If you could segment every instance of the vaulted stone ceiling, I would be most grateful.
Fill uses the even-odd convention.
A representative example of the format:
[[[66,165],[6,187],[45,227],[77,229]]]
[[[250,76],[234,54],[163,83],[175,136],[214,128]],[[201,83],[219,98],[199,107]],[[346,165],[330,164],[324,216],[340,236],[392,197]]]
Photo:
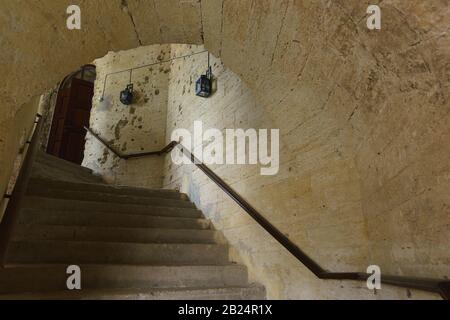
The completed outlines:
[[[9,110],[14,110],[24,103],[32,96],[41,92],[50,85],[54,84],[71,71],[104,55],[109,51],[133,48],[143,44],[183,42],[181,43],[202,43],[202,36],[200,4],[196,1],[163,0],[159,1],[122,1],[118,0],[96,1],[89,0],[77,1],[81,9],[82,30],[69,31],[66,26],[66,9],[74,1],[29,1],[4,1],[0,15],[2,30],[0,63],[3,73],[10,75],[1,87],[2,93]]]
[[[443,44],[448,41],[448,35],[443,35],[448,29],[448,0],[416,1],[389,0],[383,2],[383,41],[365,30],[365,14],[368,3],[380,1],[340,0],[284,0],[280,1],[260,0],[210,0],[206,1],[188,0],[77,0],[82,10],[82,30],[70,31],[66,28],[66,9],[73,1],[63,0],[53,1],[49,0],[37,1],[20,0],[3,2],[0,17],[2,28],[0,63],[2,74],[8,75],[0,89],[7,110],[14,110],[35,95],[57,82],[65,75],[79,66],[102,56],[111,50],[129,49],[143,44],[170,43],[186,43],[199,44],[204,41],[207,48],[216,55],[220,55],[226,64],[250,82],[262,81],[263,74],[270,74],[270,83],[282,78],[286,86],[295,86],[290,75],[298,76],[311,53],[332,50],[344,57],[351,54],[356,45],[360,45],[368,51],[368,59],[399,52],[412,46],[418,47],[436,37]],[[324,69],[330,70],[330,66],[323,65]]]

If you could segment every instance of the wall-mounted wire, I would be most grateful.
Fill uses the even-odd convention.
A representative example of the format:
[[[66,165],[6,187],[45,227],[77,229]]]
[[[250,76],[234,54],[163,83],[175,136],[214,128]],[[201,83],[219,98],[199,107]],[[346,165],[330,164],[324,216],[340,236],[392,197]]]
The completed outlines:
[[[132,68],[106,74],[105,76],[103,89],[100,101],[104,101],[105,91],[106,93],[107,80],[109,76],[126,72],[130,72],[130,82],[131,84],[133,70],[141,69],[144,68],[156,65],[158,65],[174,61],[175,60],[187,58],[200,54],[208,52],[208,62],[210,53],[206,50],[203,51],[194,53],[182,56],[176,57],[166,60],[148,64],[137,67]]]

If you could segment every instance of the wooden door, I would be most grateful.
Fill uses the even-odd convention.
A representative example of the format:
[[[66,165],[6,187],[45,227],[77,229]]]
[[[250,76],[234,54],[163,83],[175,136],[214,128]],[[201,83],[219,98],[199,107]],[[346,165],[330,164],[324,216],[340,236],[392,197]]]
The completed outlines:
[[[47,150],[48,153],[69,161],[79,164],[81,164],[84,156],[85,137],[86,133],[83,126],[89,126],[90,112],[92,107],[93,89],[93,83],[78,79],[73,79],[70,87],[63,89],[59,92],[55,109]]]

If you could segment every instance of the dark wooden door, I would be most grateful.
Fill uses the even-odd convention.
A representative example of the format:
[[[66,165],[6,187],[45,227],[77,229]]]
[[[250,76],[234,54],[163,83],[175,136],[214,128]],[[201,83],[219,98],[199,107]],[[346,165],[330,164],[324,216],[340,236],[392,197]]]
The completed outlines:
[[[89,126],[90,112],[92,107],[93,89],[93,83],[77,79],[73,79],[70,87],[63,89],[59,92],[56,105],[48,143],[47,152],[48,153],[69,161],[79,164],[81,164],[84,156],[85,137],[86,133],[83,126]]]

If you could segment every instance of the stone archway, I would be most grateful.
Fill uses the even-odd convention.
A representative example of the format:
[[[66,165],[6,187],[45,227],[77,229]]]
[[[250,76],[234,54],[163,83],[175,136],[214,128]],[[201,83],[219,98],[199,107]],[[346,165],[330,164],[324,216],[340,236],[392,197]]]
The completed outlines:
[[[81,31],[67,31],[64,13],[70,1],[41,1],[38,6],[22,2],[6,3],[0,24],[10,26],[4,35],[0,58],[2,74],[8,75],[5,85],[0,87],[4,106],[0,129],[1,143],[2,188],[12,162],[6,154],[13,150],[14,118],[32,97],[41,93],[70,71],[113,50],[126,49],[153,43],[204,43],[206,48],[221,58],[224,64],[244,80],[264,111],[283,132],[281,137],[287,175],[276,189],[298,200],[293,206],[301,206],[312,217],[309,235],[298,239],[309,250],[335,242],[328,234],[336,234],[344,251],[360,253],[367,261],[377,261],[386,272],[428,276],[442,276],[448,264],[448,243],[436,239],[448,239],[449,202],[445,194],[449,187],[448,175],[449,129],[449,66],[448,5],[441,1],[419,3],[391,0],[382,2],[383,26],[381,32],[371,32],[365,27],[366,3],[359,1],[234,1],[212,0],[198,2],[173,0],[109,2],[81,0],[83,24]],[[292,286],[284,266],[275,272],[280,283],[272,285],[274,294],[283,297],[303,297]],[[332,296],[327,285],[319,285],[304,273],[298,273],[318,296]],[[351,256],[331,262],[337,267],[354,266],[362,267],[363,261]],[[318,259],[326,260],[335,249],[331,245],[329,251],[320,251]],[[288,209],[275,201],[273,218],[279,218],[276,213]],[[257,200],[261,193],[248,192],[249,200]],[[266,275],[272,264],[256,271]],[[353,237],[355,228],[362,237]],[[288,262],[289,270],[297,264]],[[72,63],[65,63],[68,55]]]

